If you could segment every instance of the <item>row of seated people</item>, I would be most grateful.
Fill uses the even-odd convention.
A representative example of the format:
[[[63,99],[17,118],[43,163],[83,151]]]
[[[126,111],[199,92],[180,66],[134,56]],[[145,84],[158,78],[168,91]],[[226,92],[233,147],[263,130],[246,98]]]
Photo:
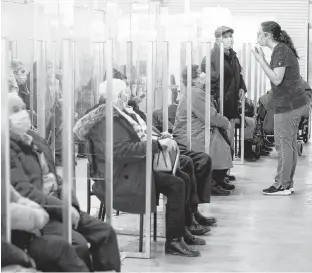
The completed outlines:
[[[152,176],[152,212],[156,212],[157,196],[161,193],[167,197],[166,212],[166,236],[165,253],[190,257],[196,257],[200,255],[199,251],[188,246],[191,245],[205,245],[205,240],[197,237],[205,234],[210,231],[210,226],[216,223],[216,219],[212,217],[205,217],[198,210],[198,204],[210,202],[210,189],[211,161],[210,156],[202,152],[186,151],[187,155],[183,153],[181,147],[180,165],[175,174],[167,172],[153,171]],[[145,213],[146,163],[147,128],[146,121],[146,115],[136,107],[129,106],[135,101],[126,101],[122,100],[127,91],[126,83],[119,79],[113,79],[113,103],[114,107],[113,120],[113,166],[114,170],[113,205],[114,209],[128,213],[141,214]],[[105,82],[100,85],[100,102],[91,109],[75,124],[74,133],[79,140],[88,142],[89,152],[92,156],[92,171],[91,176],[94,182],[92,191],[104,204],[105,200],[105,175],[106,119],[106,104],[107,86]],[[153,126],[152,152],[153,156],[162,151],[171,151],[176,147],[176,143],[168,132],[160,132]]]
[[[173,135],[167,132],[161,132],[153,126],[153,136],[152,151],[153,155],[165,150],[170,150],[178,144],[181,153],[180,166],[175,175],[165,172],[153,171],[152,188],[152,211],[156,210],[157,194],[161,193],[168,197],[166,212],[166,238],[165,253],[194,257],[199,255],[199,251],[189,248],[188,245],[203,245],[205,241],[194,236],[204,235],[209,231],[209,227],[217,221],[214,217],[205,217],[198,210],[198,204],[210,202],[210,191],[212,186],[213,194],[220,195],[228,195],[236,187],[227,180],[227,172],[232,166],[232,152],[231,143],[228,136],[231,126],[229,120],[219,114],[213,101],[211,105],[211,122],[212,126],[211,149],[210,155],[203,152],[205,147],[204,112],[204,92],[201,85],[202,79],[199,75],[198,66],[194,66],[192,73],[194,98],[193,105],[197,120],[192,120],[192,137],[194,150],[188,150],[186,146],[186,129],[187,125],[185,96],[181,99],[177,112]],[[146,116],[139,108],[135,100],[125,101],[127,92],[126,84],[120,79],[113,79],[113,104],[114,108],[113,119],[113,165],[114,169],[113,202],[114,209],[125,212],[140,214],[144,213],[145,202],[146,152],[147,131]],[[105,200],[105,181],[106,113],[107,82],[100,84],[100,102],[91,109],[75,124],[74,132],[77,138],[88,143],[91,160],[91,176],[94,181],[93,192],[104,204]],[[187,74],[186,68],[181,75],[186,86]],[[199,128],[195,132],[194,128]]]
[[[71,219],[73,225],[72,234],[72,245],[69,244],[63,236],[63,220],[62,209],[65,205],[61,199],[63,179],[57,174],[52,152],[47,142],[31,129],[31,120],[24,103],[17,93],[9,93],[8,107],[9,111],[11,187],[12,195],[10,204],[12,233],[11,244],[7,244],[3,239],[1,243],[11,251],[2,252],[1,262],[3,266],[17,265],[35,267],[41,271],[60,272],[64,271],[75,272],[104,271],[112,270],[119,272],[121,267],[119,250],[116,235],[112,227],[105,223],[88,215],[80,209],[79,203],[74,192],[72,196]],[[5,225],[4,220],[1,225]]]

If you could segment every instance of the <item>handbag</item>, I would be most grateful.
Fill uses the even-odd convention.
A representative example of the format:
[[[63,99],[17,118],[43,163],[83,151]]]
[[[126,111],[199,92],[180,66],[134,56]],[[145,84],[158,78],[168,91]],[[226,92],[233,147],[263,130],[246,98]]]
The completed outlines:
[[[175,175],[176,171],[179,166],[180,158],[180,151],[178,145],[176,145],[175,150],[167,151],[161,151],[154,155],[153,164],[153,169],[154,171],[163,172],[169,172]]]

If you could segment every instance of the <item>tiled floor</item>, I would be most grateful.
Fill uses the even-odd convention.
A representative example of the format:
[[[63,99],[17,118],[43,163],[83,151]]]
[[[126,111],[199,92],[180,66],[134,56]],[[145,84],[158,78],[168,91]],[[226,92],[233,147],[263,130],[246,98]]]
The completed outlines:
[[[147,260],[133,259],[124,259],[122,271],[143,272],[153,271],[158,272],[167,272],[232,271],[293,271],[312,271],[312,145],[304,145],[304,156],[299,158],[295,187],[296,191],[295,195],[284,197],[268,197],[261,194],[262,189],[272,184],[277,162],[274,154],[270,157],[254,163],[250,163],[243,166],[235,166],[233,172],[237,177],[235,193],[228,197],[214,197],[211,204],[202,205],[199,209],[207,215],[215,215],[218,219],[218,223],[206,237],[207,245],[199,248],[202,254],[200,258],[187,258],[164,255],[164,239],[160,238],[157,243],[152,242],[152,259]],[[79,161],[77,171],[77,192],[82,208],[86,208],[86,161]],[[114,226],[119,229],[138,231],[139,226],[139,219],[137,215],[122,214],[114,218]],[[138,251],[138,238],[120,235],[118,237],[121,250]],[[92,213],[96,213],[99,202],[92,198]],[[163,222],[159,219],[159,225]]]

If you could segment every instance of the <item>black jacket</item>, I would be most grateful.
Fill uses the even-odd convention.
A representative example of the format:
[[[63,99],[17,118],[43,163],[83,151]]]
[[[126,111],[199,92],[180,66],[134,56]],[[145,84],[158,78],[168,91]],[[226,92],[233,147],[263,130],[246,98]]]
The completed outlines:
[[[242,69],[238,59],[235,51],[230,50],[230,54],[224,54],[224,116],[229,119],[238,118],[239,116],[239,90],[242,89],[247,93],[247,89],[243,77],[241,73]],[[211,52],[211,93],[214,94],[219,99],[220,85],[220,48],[216,43]],[[204,58],[201,65],[201,70],[205,72],[206,58]]]
[[[46,141],[33,131],[29,131],[28,134],[32,136],[34,145],[44,154],[50,171],[57,177],[58,187],[58,192],[54,195],[47,195],[43,193],[43,179],[41,167],[38,157],[32,145],[29,145],[23,142],[13,135],[10,136],[11,181],[11,183],[16,190],[18,192],[24,197],[26,197],[42,206],[49,213],[51,218],[62,221],[62,212],[63,202],[61,199],[62,184],[63,182],[61,177],[57,175],[52,152]],[[79,210],[79,205],[76,197],[73,193],[72,200],[72,205]]]

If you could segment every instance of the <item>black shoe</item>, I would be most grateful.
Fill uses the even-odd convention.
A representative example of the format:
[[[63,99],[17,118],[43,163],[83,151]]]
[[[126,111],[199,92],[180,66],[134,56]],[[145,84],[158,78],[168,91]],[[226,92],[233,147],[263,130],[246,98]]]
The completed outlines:
[[[214,196],[229,196],[231,192],[222,188],[218,185],[219,186],[213,186],[211,189],[211,195]]]
[[[213,224],[217,223],[217,221],[215,217],[206,217],[203,215],[198,211],[197,210],[194,214],[195,219],[200,225],[205,226],[210,226],[215,225]]]
[[[295,192],[294,188],[291,188],[290,186],[285,189],[289,190],[291,193],[292,194],[296,193]]]
[[[265,139],[264,142],[265,145],[269,147],[273,147],[276,145],[274,143],[269,141],[270,140]]]
[[[236,181],[236,177],[233,175],[226,175],[226,178],[230,179],[228,180],[231,181]]]
[[[184,240],[187,245],[205,245],[206,243],[206,241],[200,238],[198,238],[194,236],[189,232],[187,228],[185,230]]]
[[[186,244],[183,239],[184,238],[177,238],[179,239],[174,239],[171,241],[166,241],[165,246],[165,253],[167,254],[178,255],[188,257],[196,257],[200,256],[200,252],[195,250],[190,249]]]
[[[261,149],[260,154],[262,156],[269,156],[270,154],[270,153],[263,149]]]
[[[193,235],[198,236],[204,235],[211,230],[210,229],[210,228],[206,226],[205,227],[200,225],[195,219],[193,216],[192,225],[187,227],[188,231]]]
[[[255,162],[259,159],[253,155],[247,155],[244,159],[248,162]]]
[[[263,149],[268,152],[272,152],[273,150],[273,149],[267,146],[264,146]]]
[[[229,191],[231,191],[235,189],[235,186],[229,182],[230,183],[222,182],[221,181],[220,185],[222,189]]]
[[[291,195],[291,193],[290,189],[284,189],[281,187],[277,189],[273,186],[272,186],[267,189],[265,189],[262,191],[264,195],[269,195],[280,196],[284,196]]]

